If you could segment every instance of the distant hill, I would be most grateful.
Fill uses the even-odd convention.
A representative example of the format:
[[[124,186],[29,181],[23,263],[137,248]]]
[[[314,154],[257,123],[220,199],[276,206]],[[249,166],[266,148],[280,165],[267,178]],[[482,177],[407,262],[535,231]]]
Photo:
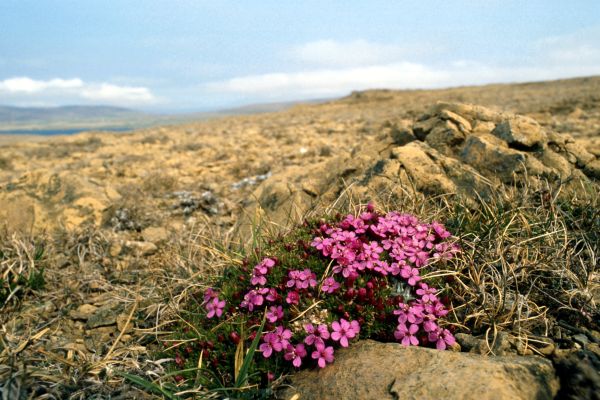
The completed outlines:
[[[143,113],[133,110],[119,107],[103,106],[75,106],[47,107],[26,107],[0,106],[0,123],[13,124],[41,122],[44,123],[56,121],[97,120],[106,120],[126,118],[130,117],[143,115]]]
[[[109,130],[114,131],[135,129],[159,125],[166,125],[204,120],[211,118],[234,115],[262,113],[280,111],[291,107],[301,102],[283,102],[248,105],[236,108],[227,109],[211,112],[202,112],[179,114],[151,114],[127,108],[107,106],[82,106],[78,105],[54,107],[30,107],[0,106],[0,134],[16,133],[21,134],[55,134],[62,130],[67,134],[85,130]],[[309,103],[322,102],[320,100],[304,102]]]

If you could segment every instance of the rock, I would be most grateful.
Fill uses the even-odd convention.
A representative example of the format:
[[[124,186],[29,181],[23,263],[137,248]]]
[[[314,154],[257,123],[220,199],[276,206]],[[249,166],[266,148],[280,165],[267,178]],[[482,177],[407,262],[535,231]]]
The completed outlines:
[[[496,112],[488,108],[476,105],[460,103],[443,102],[439,100],[425,115],[440,115],[445,111],[449,111],[464,118],[470,122],[472,126],[477,122],[490,122],[497,124],[508,116],[505,114]]]
[[[413,126],[413,132],[416,137],[420,140],[424,140],[429,133],[438,123],[438,118],[429,118],[429,119],[415,123]]]
[[[472,129],[471,123],[464,118],[457,114],[453,112],[446,109],[440,110],[439,117],[443,120],[448,120],[453,122],[464,134],[468,134]]]
[[[443,193],[455,193],[456,187],[452,181],[446,177],[444,170],[429,156],[433,151],[421,142],[413,142],[403,146],[392,149],[392,158],[397,160],[410,179],[419,191],[438,194]]]
[[[92,329],[100,327],[104,327],[116,324],[118,316],[120,312],[120,306],[112,304],[108,304],[97,309],[93,314],[88,317],[86,327],[88,329]]]
[[[591,154],[584,148],[580,144],[575,142],[576,143],[566,143],[565,147],[567,154],[573,157],[576,161],[576,165],[580,168],[582,168],[588,164],[595,160],[595,156]]]
[[[522,173],[525,167],[526,157],[522,152],[504,147],[496,143],[487,136],[470,136],[467,139],[460,155],[463,161],[480,171],[484,171],[490,174],[497,175],[502,182],[508,183],[513,181],[513,173]]]
[[[563,180],[569,177],[572,173],[572,169],[571,165],[568,160],[560,155],[550,148],[545,148],[542,153],[540,159],[542,163],[554,170],[557,175]]]
[[[142,236],[145,242],[150,242],[156,244],[161,244],[167,241],[169,237],[169,233],[166,228],[160,227],[148,227],[142,231]]]
[[[78,320],[82,320],[87,321],[98,309],[99,308],[95,306],[90,304],[83,304],[76,309],[78,310],[71,310],[69,314],[69,316],[73,319]]]
[[[129,315],[125,314],[121,314],[116,318],[117,328],[119,332],[125,331],[123,332],[128,333],[132,332],[133,328],[132,321],[127,322]]]
[[[457,333],[454,335],[456,340],[460,345],[462,349],[467,352],[474,348],[478,348],[483,340],[475,337],[473,335],[462,333]]]
[[[451,155],[453,152],[452,147],[457,146],[464,142],[466,136],[463,130],[460,130],[453,122],[447,121],[443,121],[442,123],[435,126],[425,138],[425,142],[435,149],[446,155]]]
[[[547,139],[539,124],[534,120],[530,118],[522,116],[515,116],[505,120],[496,126],[492,133],[508,143],[509,146],[520,149],[530,149],[539,148],[545,143]]]
[[[458,399],[553,399],[559,387],[552,365],[549,361],[538,357],[520,357],[516,356],[488,357],[472,354],[415,347],[406,348],[396,343],[379,343],[372,341],[363,341],[355,344],[350,348],[336,351],[334,363],[321,370],[305,370],[292,377],[292,387],[285,392],[284,397],[289,399],[298,394],[300,399],[437,399],[443,398]]]
[[[579,344],[583,347],[585,348],[589,341],[588,337],[584,334],[576,334],[572,336],[573,341],[574,341]]]
[[[564,357],[558,358],[555,362],[555,366],[557,375],[560,379],[560,390],[556,398],[565,399],[585,399],[600,400],[600,373],[600,357],[589,351],[583,350],[579,350]]]
[[[399,127],[394,125],[391,129],[390,135],[394,144],[400,146],[402,146],[418,139],[416,137],[413,133],[408,127],[403,126]]]
[[[547,345],[542,345],[536,349],[540,354],[544,356],[549,357],[554,353],[556,346],[552,340],[551,339],[547,339]]]
[[[593,179],[600,180],[600,159],[596,159],[586,164],[583,170],[585,174],[589,177]]]
[[[127,248],[137,256],[148,256],[156,253],[158,247],[154,243],[142,241],[125,241],[125,247]]]

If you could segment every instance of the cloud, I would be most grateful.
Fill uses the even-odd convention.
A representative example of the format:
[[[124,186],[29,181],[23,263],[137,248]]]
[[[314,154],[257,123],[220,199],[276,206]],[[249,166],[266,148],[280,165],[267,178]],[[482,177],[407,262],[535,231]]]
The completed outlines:
[[[27,77],[14,77],[0,81],[0,92],[6,100],[14,104],[55,104],[78,103],[125,105],[143,105],[155,103],[157,99],[148,88],[141,86],[137,87],[105,83],[85,82],[79,78],[65,79],[57,78],[46,80],[37,80]]]
[[[26,77],[17,77],[0,81],[0,91],[5,91],[9,93],[28,93],[28,94],[40,92],[49,89],[66,89],[79,88],[83,86],[83,81],[77,78],[75,79],[53,79],[46,81],[36,80]]]
[[[405,62],[386,65],[379,65],[340,69],[327,69],[290,73],[277,73],[240,77],[209,84],[207,89],[217,92],[224,92],[254,95],[276,98],[285,93],[304,95],[319,95],[324,96],[335,95],[353,90],[373,88],[404,87],[408,88],[431,87],[441,84],[449,79],[448,72],[434,69],[419,64]]]
[[[103,84],[86,88],[81,92],[81,96],[87,99],[112,102],[119,101],[137,103],[146,103],[154,101],[155,98],[147,87],[139,87],[119,86],[105,83]]]
[[[600,27],[592,27],[594,28],[583,29],[566,35],[558,36],[554,36],[542,39],[535,44],[535,50],[541,56],[545,56],[550,62],[555,63],[569,64],[576,63],[580,65],[600,65]]]
[[[386,44],[370,42],[362,39],[344,42],[330,40],[320,40],[307,43],[293,48],[290,53],[294,60],[310,64],[329,67],[352,67],[383,64],[400,61],[410,54],[415,57],[415,53],[422,53],[419,47],[413,46],[411,48],[403,47],[393,44]]]
[[[600,74],[600,29],[592,29],[568,35],[544,39],[526,46],[519,64],[501,64],[461,59],[451,60],[442,64],[397,60],[405,56],[406,50],[394,45],[377,44],[361,40],[349,42],[338,42],[327,40],[312,42],[293,48],[290,52],[298,61],[315,64],[311,69],[301,65],[300,70],[289,72],[280,72],[243,76],[209,83],[204,87],[208,92],[254,101],[275,101],[308,98],[341,96],[355,90],[382,88],[398,89],[433,88],[504,82],[519,82],[555,79]]]

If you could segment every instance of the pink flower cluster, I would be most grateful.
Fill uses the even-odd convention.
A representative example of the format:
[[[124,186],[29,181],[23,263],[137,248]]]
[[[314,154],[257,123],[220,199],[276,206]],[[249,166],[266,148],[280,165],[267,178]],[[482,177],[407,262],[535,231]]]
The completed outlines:
[[[253,274],[251,278],[251,285],[259,285],[264,286],[267,282],[266,276],[269,272],[276,264],[275,260],[268,258],[264,258],[259,264],[255,266],[253,270]]]
[[[305,289],[311,288],[317,286],[316,275],[310,269],[306,269],[302,271],[297,270],[293,270],[288,272],[289,279],[286,284],[288,288]]]
[[[435,295],[436,291],[423,283],[419,283],[420,288],[416,292],[419,297],[408,304],[399,302],[398,307],[393,313],[398,316],[398,324],[394,335],[397,340],[401,342],[404,346],[419,345],[419,340],[416,335],[419,331],[425,332],[428,342],[436,344],[437,349],[444,350],[448,346],[455,345],[455,340],[453,336],[447,329],[443,329],[437,325],[436,320],[447,315],[448,311]]]
[[[358,217],[349,215],[335,227],[324,225],[320,226],[323,237],[316,237],[311,244],[324,256],[334,261],[332,272],[341,276],[347,281],[353,281],[367,271],[398,282],[401,287],[408,291],[410,299],[402,299],[398,304],[394,314],[398,315],[398,324],[393,336],[405,346],[420,344],[419,336],[442,350],[456,342],[450,331],[440,328],[437,323],[438,318],[446,316],[448,311],[438,298],[436,291],[421,281],[420,270],[436,259],[450,259],[459,251],[459,247],[444,241],[452,235],[440,224],[436,222],[429,224],[422,223],[413,215],[391,212],[381,217],[369,209]],[[357,291],[360,297],[362,291],[367,292],[363,287]]]
[[[311,244],[324,256],[332,259],[335,263],[333,273],[340,274],[345,278],[356,277],[364,271],[373,271],[382,275],[401,276],[411,286],[415,286],[420,279],[419,269],[429,264],[432,259],[440,258],[449,259],[459,250],[457,246],[442,241],[451,235],[442,225],[436,222],[429,224],[420,223],[413,215],[391,212],[383,217],[367,210],[357,218],[351,215],[347,216],[336,228],[324,225],[320,228],[326,237],[316,237]]]
[[[286,269],[275,257],[262,259],[252,270],[251,276],[241,276],[239,281],[251,284],[235,291],[231,301],[240,301],[238,310],[243,315],[266,312],[265,332],[258,348],[266,360],[277,353],[297,369],[310,360],[322,368],[334,361],[335,347],[348,347],[351,341],[356,339],[361,331],[388,340],[395,339],[404,346],[430,345],[442,350],[456,343],[452,334],[440,321],[449,312],[438,296],[438,292],[422,281],[421,270],[436,261],[450,259],[459,251],[458,247],[447,240],[451,235],[440,223],[421,223],[415,216],[393,212],[384,215],[376,213],[370,205],[359,217],[349,215],[335,225],[323,224],[312,232],[317,235],[310,244],[299,239],[299,259],[303,269]],[[203,296],[208,318],[221,317],[225,304],[213,289],[208,289]],[[324,313],[315,320],[302,315],[319,304]],[[247,320],[256,325],[257,316],[249,316]],[[290,324],[299,318],[305,318],[301,325]],[[305,323],[308,319],[319,323]],[[304,266],[311,265],[314,271]]]
[[[218,297],[218,293],[211,288],[209,288],[204,292],[203,304],[207,312],[207,317],[211,318],[215,316],[217,317],[221,317],[226,303],[225,300],[220,300]]]
[[[291,361],[294,367],[299,368],[302,364],[302,359],[308,355],[306,346],[313,346],[314,350],[311,354],[311,358],[317,361],[318,366],[323,368],[334,360],[334,350],[333,346],[327,346],[327,341],[338,342],[343,347],[349,347],[349,340],[356,338],[360,331],[360,327],[358,322],[354,320],[350,322],[344,319],[338,320],[331,323],[331,333],[329,327],[325,324],[321,324],[316,327],[311,324],[304,325],[304,329],[307,334],[304,338],[303,343],[298,343],[295,345],[290,342],[292,335],[291,331],[282,326],[278,326],[271,332],[266,333],[262,339],[262,343],[259,348],[265,358],[269,358],[275,352],[284,352],[284,359]]]

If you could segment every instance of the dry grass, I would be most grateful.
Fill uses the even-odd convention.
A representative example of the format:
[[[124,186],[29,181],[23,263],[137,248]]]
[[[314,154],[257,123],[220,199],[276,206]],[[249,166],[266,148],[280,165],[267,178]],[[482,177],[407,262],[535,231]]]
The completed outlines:
[[[125,267],[110,255],[111,241],[102,231],[92,230],[66,233],[56,238],[44,255],[46,288],[13,304],[10,312],[2,313],[0,343],[0,399],[37,398],[51,399],[150,398],[156,397],[125,380],[114,371],[128,371],[160,386],[172,382],[168,374],[169,360],[155,359],[155,350],[167,340],[172,323],[186,321],[186,307],[193,293],[209,285],[225,266],[241,262],[245,252],[232,241],[232,233],[206,218],[151,258],[128,258]],[[425,220],[441,220],[459,239],[463,252],[447,268],[431,274],[447,281],[444,293],[453,299],[455,325],[459,331],[485,336],[491,346],[499,332],[506,332],[521,342],[523,353],[535,353],[550,337],[568,347],[569,329],[598,329],[600,284],[598,266],[600,223],[598,190],[588,190],[586,195],[569,197],[558,188],[547,186],[545,190],[534,191],[527,187],[497,187],[488,198],[468,203],[452,195],[433,198],[406,190],[382,194],[373,199],[378,208],[412,213]],[[69,311],[93,297],[108,295],[124,305],[123,313],[134,326],[133,333],[117,330],[105,345],[93,354],[77,343],[60,343],[56,338],[69,320]],[[14,266],[32,266],[33,248],[26,242],[3,237],[3,248],[10,247]],[[321,213],[354,212],[362,205],[348,190],[330,207],[311,210],[310,217]],[[263,222],[264,231],[252,241],[255,247],[283,228]],[[200,385],[185,395],[217,396]]]
[[[44,238],[26,238],[16,234],[10,235],[3,233],[0,238],[0,310],[3,316],[10,312],[10,308],[17,307],[21,298],[34,290],[41,289],[44,284],[43,275],[44,265],[46,261],[45,252],[46,245]],[[0,323],[3,319],[0,315]]]
[[[600,252],[600,197],[597,186],[582,187],[579,193],[563,193],[562,188],[546,184],[542,190],[534,190],[528,186],[513,187],[503,186],[493,188],[487,197],[468,202],[453,195],[432,198],[407,190],[380,195],[375,203],[386,210],[399,210],[415,214],[426,220],[441,220],[458,238],[463,251],[451,264],[451,268],[430,273],[429,278],[442,277],[447,281],[445,294],[453,300],[455,324],[459,331],[485,336],[491,346],[500,332],[506,332],[520,344],[519,352],[527,354],[538,352],[538,346],[546,346],[548,336],[561,343],[573,332],[589,332],[585,328],[600,329],[600,273],[598,264]],[[338,208],[357,208],[350,194],[346,193]]]

